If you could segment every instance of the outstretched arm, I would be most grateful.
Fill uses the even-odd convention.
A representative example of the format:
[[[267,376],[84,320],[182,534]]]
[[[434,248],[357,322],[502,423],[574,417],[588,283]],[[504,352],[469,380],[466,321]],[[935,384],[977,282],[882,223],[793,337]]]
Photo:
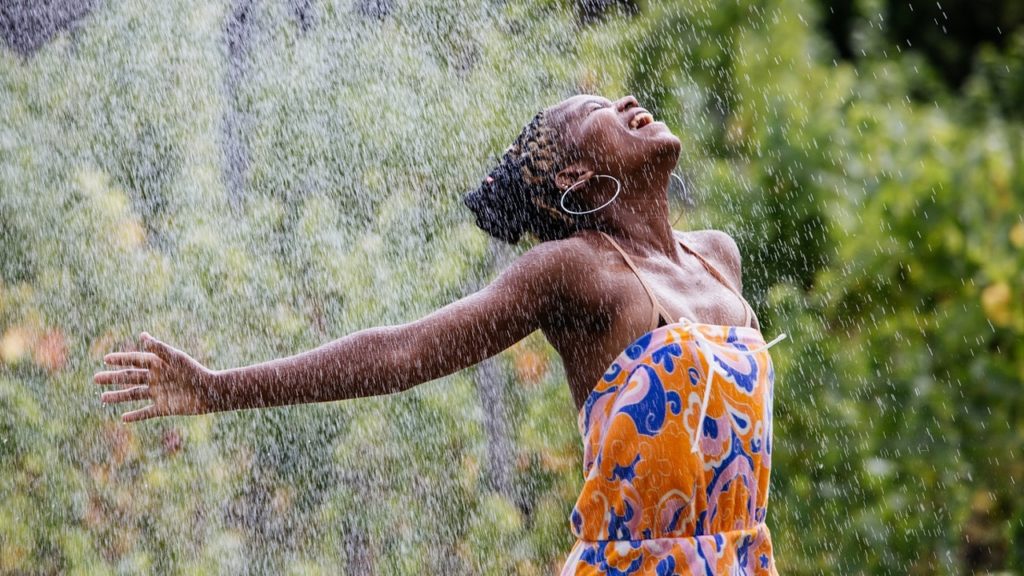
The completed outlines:
[[[124,421],[136,421],[159,416],[202,413],[344,399],[397,392],[469,367],[511,346],[557,315],[569,296],[566,279],[571,276],[565,250],[560,250],[557,242],[545,242],[524,253],[489,286],[411,323],[362,330],[303,353],[246,367],[212,372],[184,353],[144,333],[142,337],[143,352],[116,353],[105,356],[106,363],[123,368],[97,373],[94,379],[98,384],[119,385],[126,388],[102,394],[103,403],[150,400],[149,406],[124,414]]]

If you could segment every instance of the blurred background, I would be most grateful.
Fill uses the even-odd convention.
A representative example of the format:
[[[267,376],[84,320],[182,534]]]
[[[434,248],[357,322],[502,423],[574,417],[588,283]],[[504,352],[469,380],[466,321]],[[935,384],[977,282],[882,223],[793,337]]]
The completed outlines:
[[[679,229],[719,228],[734,234],[744,255],[745,289],[768,337],[786,331],[791,338],[775,349],[775,456],[768,518],[781,574],[1024,574],[1024,4],[1014,0],[686,0],[659,2],[635,0],[2,0],[0,18],[0,573],[552,574],[573,543],[567,518],[583,480],[576,415],[557,356],[538,333],[475,368],[391,397],[122,425],[91,382],[105,352],[126,347],[145,329],[217,370],[289,355],[366,327],[410,321],[483,285],[527,247],[490,242],[460,202],[535,112],[577,92],[635,96],[684,141],[679,166],[694,202],[672,199]]]

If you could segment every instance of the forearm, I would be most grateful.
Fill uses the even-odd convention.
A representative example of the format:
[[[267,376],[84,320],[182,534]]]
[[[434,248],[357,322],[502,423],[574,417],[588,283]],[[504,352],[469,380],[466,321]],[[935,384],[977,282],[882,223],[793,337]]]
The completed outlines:
[[[406,361],[408,342],[404,341],[398,328],[389,326],[362,330],[301,354],[244,367],[216,372],[208,404],[212,412],[328,401],[393,393],[416,385],[427,375]]]
[[[488,287],[448,305],[413,323],[362,330],[304,353],[247,367],[215,373],[212,397],[206,404],[214,411],[254,408],[336,400],[394,393],[447,375],[475,364],[505,349],[541,327],[541,319],[555,316],[561,305],[574,306],[562,296],[564,277],[582,274],[572,267],[577,260],[565,258],[558,248],[542,245],[520,259]]]

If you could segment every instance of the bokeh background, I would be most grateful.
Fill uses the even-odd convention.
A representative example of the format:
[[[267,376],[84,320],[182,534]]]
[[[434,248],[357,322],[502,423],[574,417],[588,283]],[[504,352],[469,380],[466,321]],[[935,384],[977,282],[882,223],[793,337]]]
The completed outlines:
[[[673,2],[593,0],[3,0],[0,14],[0,573],[551,574],[573,544],[567,517],[583,480],[575,413],[557,356],[538,333],[473,369],[390,397],[123,425],[90,380],[104,352],[127,347],[146,329],[217,370],[292,354],[368,326],[410,321],[483,285],[524,249],[489,242],[460,201],[536,111],[576,92],[634,96],[684,140],[680,168],[695,202],[672,201],[681,229],[719,228],[734,234],[744,255],[745,287],[768,335],[786,331],[791,338],[776,348],[775,455],[768,520],[781,574],[1024,574],[1024,4],[1014,0],[682,0]]]

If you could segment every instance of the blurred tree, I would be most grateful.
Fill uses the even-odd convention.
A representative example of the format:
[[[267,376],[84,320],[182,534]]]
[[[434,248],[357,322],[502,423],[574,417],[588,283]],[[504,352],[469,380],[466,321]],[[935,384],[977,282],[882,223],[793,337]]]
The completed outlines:
[[[984,45],[991,45],[1002,51],[1015,32],[1024,26],[1024,4],[1016,0],[966,0],[938,2],[908,2],[901,0],[888,0],[885,5],[886,20],[883,25],[890,40],[902,48],[921,51],[949,84],[954,87],[960,87],[974,68],[977,54]]]
[[[96,0],[4,0],[0,5],[0,35],[11,49],[27,56],[38,50],[60,32],[64,30],[72,29],[95,8]]]
[[[364,16],[377,19],[382,19],[389,15],[393,10],[393,0],[359,0],[356,4],[356,9],[358,13]]]
[[[244,95],[243,86],[248,69],[252,64],[250,60],[250,46],[253,36],[253,0],[236,0],[230,8],[224,30],[224,39],[227,49],[227,59],[224,83],[226,106],[223,123],[223,144],[222,148],[224,179],[230,201],[233,207],[239,208],[246,198],[246,177],[248,172],[249,156],[246,139],[246,123],[247,113],[241,101]]]
[[[104,352],[126,346],[140,329],[151,330],[217,368],[290,354],[363,327],[411,320],[474,289],[505,264],[462,209],[459,199],[534,112],[579,88],[612,96],[634,93],[682,138],[681,164],[698,204],[680,225],[724,228],[736,236],[745,258],[745,287],[768,334],[786,330],[791,340],[776,349],[776,444],[769,517],[783,574],[944,574],[1024,571],[1024,435],[1024,125],[1024,33],[1011,3],[985,4],[1001,15],[1002,40],[991,36],[989,14],[965,15],[962,5],[912,6],[939,22],[964,17],[965,41],[955,27],[889,50],[908,37],[886,2],[829,5],[801,0],[598,3],[601,16],[581,22],[579,3],[530,0],[507,2],[234,2],[103,2],[78,23],[73,41],[57,32],[31,50],[0,49],[0,393],[0,481],[0,572],[552,573],[572,543],[567,517],[581,482],[578,430],[556,353],[536,334],[483,366],[395,397],[122,426],[87,401],[97,393],[87,380]],[[958,90],[947,89],[942,61],[971,53]]]
[[[619,10],[627,14],[636,14],[640,10],[636,0],[575,0],[576,9],[581,23],[586,24],[598,21],[608,16],[612,11]]]
[[[822,22],[825,34],[831,41],[840,59],[852,60],[865,56],[863,48],[856,45],[853,35],[868,20],[885,32],[885,38],[901,51],[907,50],[921,52],[951,88],[960,88],[975,69],[979,55],[988,45],[999,51],[1006,51],[1016,31],[1024,25],[1024,5],[1015,0],[988,0],[974,1],[960,0],[940,2],[917,2],[900,0],[870,1],[845,0],[829,1],[819,0],[817,4],[823,15]]]
[[[496,360],[492,358],[484,361],[474,368],[473,378],[484,416],[483,424],[487,441],[487,478],[486,485],[492,490],[503,497],[518,504],[520,499],[515,497],[513,482],[513,466],[516,454],[510,422],[511,407],[507,399],[508,379]],[[483,267],[490,272],[490,276],[503,269],[510,263],[506,248],[496,243],[491,243]],[[471,290],[479,290],[485,286],[482,284],[470,287]]]

